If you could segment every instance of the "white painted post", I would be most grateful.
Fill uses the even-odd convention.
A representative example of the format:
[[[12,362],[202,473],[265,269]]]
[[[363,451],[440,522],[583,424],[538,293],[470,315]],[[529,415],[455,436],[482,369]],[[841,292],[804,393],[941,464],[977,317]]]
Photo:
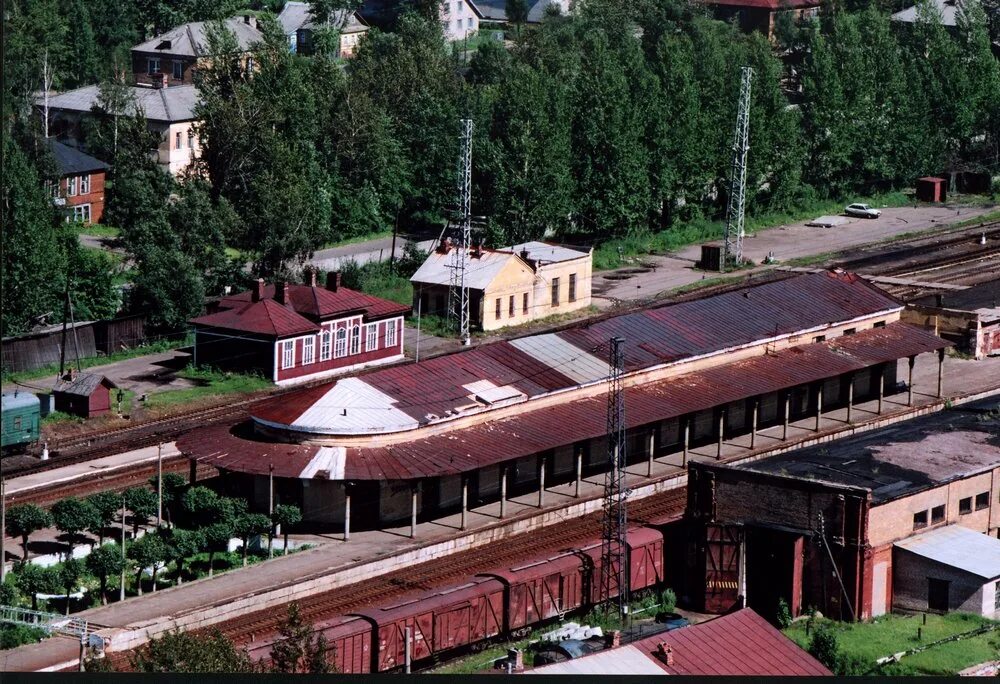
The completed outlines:
[[[752,425],[750,446],[751,450],[755,448],[756,439],[758,430],[758,407],[759,403],[756,397],[753,401],[752,416]]]
[[[785,394],[784,405],[784,416],[782,438],[783,441],[787,439],[788,435],[790,420],[790,407],[791,393],[790,391]]]
[[[271,522],[268,533],[268,558],[273,558],[274,509],[274,467],[272,462],[269,466],[269,490],[268,513],[268,517]],[[288,552],[286,548],[284,552],[286,556]]]
[[[943,398],[943,371],[945,355],[945,349],[938,350],[938,354],[939,360],[937,382],[937,398]]]
[[[849,378],[848,385],[847,419],[848,424],[852,422],[853,403],[854,395],[854,376],[852,373]]]
[[[348,541],[350,537],[350,526],[351,504],[351,497],[350,492],[346,484],[344,486],[345,507],[344,522],[344,542]]]
[[[468,484],[467,479],[463,474],[462,479],[462,498],[461,521],[461,530],[465,530],[467,526],[468,495]]]
[[[505,465],[501,467],[501,484],[500,513],[500,518],[502,519],[506,516],[507,498],[507,466]]]
[[[822,413],[823,395],[823,385],[822,383],[818,385],[817,400],[817,410],[815,422],[815,431],[819,432],[820,426]]]
[[[575,457],[576,461],[576,465],[575,498],[579,498],[581,494],[582,473],[583,455],[583,449],[578,446],[576,449],[576,453]]]
[[[412,485],[411,500],[411,520],[410,539],[415,538],[417,519],[417,507],[418,489],[416,484]]]
[[[654,425],[651,430],[648,440],[648,447],[647,476],[651,478],[655,454],[655,443],[656,431],[658,426]]]
[[[686,465],[689,451],[690,437],[690,426],[691,420],[689,416],[685,416],[684,419],[684,430],[683,441],[682,462],[681,467],[686,469]]]
[[[883,404],[885,380],[885,367],[880,367],[878,382],[878,391],[877,414],[881,415],[883,411]]]
[[[125,514],[125,496],[123,491],[122,498],[121,521],[121,541],[122,567],[120,581],[120,592],[119,601],[125,601],[125,583],[126,575],[125,571],[126,563],[126,555],[125,551],[126,539]]]
[[[161,527],[162,523],[163,488],[162,457],[162,443],[159,443],[157,447],[158,451],[157,458],[157,493],[158,497],[157,512],[157,528]]]
[[[725,409],[720,409],[718,425],[718,442],[716,460],[721,459],[724,439],[725,413]]]
[[[404,658],[405,674],[411,674],[412,648],[412,635],[410,627],[404,627],[404,638],[405,642],[404,651]]]
[[[908,357],[908,393],[907,406],[913,406],[913,396],[914,392],[913,385],[913,374],[915,362],[915,356]]]
[[[542,508],[544,506],[545,484],[546,459],[545,455],[539,456],[539,481],[538,504],[538,508]]]

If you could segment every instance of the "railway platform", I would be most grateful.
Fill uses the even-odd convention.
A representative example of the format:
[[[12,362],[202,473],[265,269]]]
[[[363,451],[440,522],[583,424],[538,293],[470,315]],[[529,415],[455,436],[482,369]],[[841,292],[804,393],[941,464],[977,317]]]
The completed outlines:
[[[498,502],[468,511],[463,531],[460,513],[420,523],[411,531],[410,526],[352,533],[348,542],[340,534],[317,535],[318,547],[258,564],[251,571],[235,571],[75,614],[102,628],[99,632],[110,640],[112,651],[128,650],[172,628],[195,629],[230,623],[258,614],[274,616],[274,608],[288,602],[334,593],[350,599],[363,589],[375,586],[379,578],[392,577],[376,596],[427,588],[446,578],[448,572],[476,572],[482,566],[462,566],[463,553],[492,553],[500,559],[565,544],[558,531],[589,516],[594,520],[592,535],[600,534],[596,516],[602,505],[603,476],[584,479],[578,497],[573,483],[547,488],[541,497],[537,491],[509,499],[505,517],[501,520]],[[914,406],[906,406],[905,393],[887,399],[882,415],[876,415],[874,402],[857,404],[850,423],[844,408],[824,414],[818,432],[812,417],[793,423],[785,440],[776,428],[760,431],[753,449],[747,436],[725,442],[719,455],[714,445],[692,449],[688,459],[737,463],[879,427],[942,408],[946,400],[935,398],[936,363],[916,364]],[[628,484],[635,507],[662,522],[681,514],[685,501],[683,491],[686,475],[676,454],[656,459],[648,476],[646,462],[629,466]],[[0,660],[3,671],[50,671],[76,668],[80,645],[69,639],[55,638],[4,653]],[[950,358],[946,395],[954,405],[995,391],[1000,387],[1000,358],[977,362]]]

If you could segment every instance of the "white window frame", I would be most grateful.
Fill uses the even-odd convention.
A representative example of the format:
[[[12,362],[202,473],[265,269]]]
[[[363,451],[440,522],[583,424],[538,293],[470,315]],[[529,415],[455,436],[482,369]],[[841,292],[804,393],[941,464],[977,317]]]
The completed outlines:
[[[371,351],[378,349],[378,323],[373,323],[365,325],[365,351]]]
[[[81,195],[85,194],[89,194],[91,190],[91,179],[90,174],[83,174],[79,177],[80,179],[79,187]]]
[[[159,58],[147,57],[147,75],[153,75],[161,72],[160,60]]]
[[[303,339],[303,354],[302,365],[309,365],[315,363],[315,336],[310,336]]]
[[[351,327],[350,336],[350,355],[355,355],[360,353],[361,349],[361,328],[360,324],[356,323]]]
[[[467,21],[467,28],[471,29],[472,27],[473,29],[473,18],[468,16]]]
[[[181,132],[175,132],[175,149],[183,149],[183,137]]]
[[[74,205],[72,208],[72,220],[75,222],[80,222],[88,224],[91,222],[91,203],[84,203],[86,204]]]
[[[78,181],[76,176],[70,176],[66,178],[67,184],[67,196],[76,196],[78,193]]]
[[[397,321],[394,319],[390,321],[386,321],[385,346],[388,348],[395,347],[397,343],[396,339]]]
[[[335,358],[341,358],[347,355],[348,345],[347,341],[348,339],[347,327],[338,327],[335,334],[335,348],[334,350]]]
[[[295,359],[295,340],[285,340],[281,342],[282,347],[281,352],[281,366],[282,370],[293,368]]]
[[[322,362],[331,360],[332,354],[332,332],[327,328],[321,333],[320,342],[320,361]]]

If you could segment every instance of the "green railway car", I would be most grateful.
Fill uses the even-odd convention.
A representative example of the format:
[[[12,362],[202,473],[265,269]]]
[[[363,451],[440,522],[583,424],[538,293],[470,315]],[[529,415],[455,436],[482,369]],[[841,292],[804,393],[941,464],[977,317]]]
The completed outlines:
[[[3,452],[22,450],[39,439],[40,413],[41,403],[38,397],[28,392],[2,393],[2,448]]]

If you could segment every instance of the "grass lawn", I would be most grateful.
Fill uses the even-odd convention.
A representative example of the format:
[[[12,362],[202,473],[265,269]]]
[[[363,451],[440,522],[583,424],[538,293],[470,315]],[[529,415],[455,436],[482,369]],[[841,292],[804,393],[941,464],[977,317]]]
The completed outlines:
[[[595,271],[614,269],[635,258],[645,254],[669,252],[693,244],[720,239],[724,235],[725,221],[696,220],[658,233],[642,233],[632,236],[604,242],[595,247],[593,266]],[[823,214],[840,213],[847,202],[829,200],[812,204],[790,212],[775,212],[746,217],[746,233],[751,234],[756,231],[814,217]],[[912,199],[901,191],[858,200],[880,207],[896,207],[912,204]]]
[[[148,394],[146,407],[152,409],[187,403],[211,397],[232,394],[247,394],[273,388],[272,383],[262,377],[254,375],[220,372],[189,367],[178,373],[178,377],[186,378],[197,382],[199,386]]]
[[[117,238],[120,234],[120,230],[115,227],[97,224],[87,225],[81,222],[75,222],[70,224],[73,230],[76,235],[84,235],[107,238]]]
[[[927,625],[923,624],[922,616],[885,616],[868,623],[841,623],[819,618],[813,629],[823,624],[831,625],[836,635],[840,653],[872,663],[873,668],[878,659],[937,641],[944,638],[973,631],[983,626],[997,623],[978,616],[964,613],[952,613],[945,615],[927,615]],[[899,663],[888,666],[892,674],[952,674],[966,667],[998,657],[996,647],[990,645],[1000,640],[1000,630],[976,637],[938,645],[920,653],[902,657]],[[803,648],[808,648],[812,636],[806,636],[806,622],[802,619],[783,632]],[[917,639],[918,627],[922,632],[922,639]]]

